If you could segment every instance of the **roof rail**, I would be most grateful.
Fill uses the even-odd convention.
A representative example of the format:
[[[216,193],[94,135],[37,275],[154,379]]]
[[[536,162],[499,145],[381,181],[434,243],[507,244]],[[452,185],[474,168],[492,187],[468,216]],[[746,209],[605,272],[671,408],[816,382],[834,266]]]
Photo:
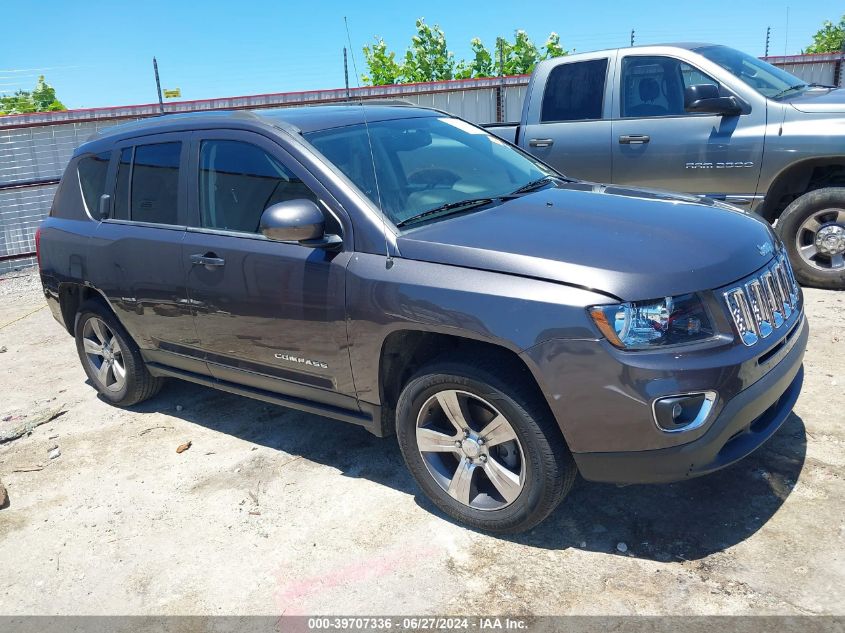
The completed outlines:
[[[327,103],[315,104],[316,105],[344,106],[355,105],[359,106],[362,105],[399,106],[403,106],[424,107],[407,100],[399,99],[389,99],[373,98],[375,99],[362,99],[342,101],[335,101]]]

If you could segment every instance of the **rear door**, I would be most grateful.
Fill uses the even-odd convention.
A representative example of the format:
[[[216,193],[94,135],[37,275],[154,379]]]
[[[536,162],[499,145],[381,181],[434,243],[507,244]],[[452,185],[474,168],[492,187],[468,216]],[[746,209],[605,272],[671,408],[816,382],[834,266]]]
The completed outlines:
[[[99,224],[92,239],[89,260],[90,270],[84,272],[93,285],[105,294],[122,323],[139,346],[146,360],[206,374],[207,369],[203,360],[196,357],[197,337],[187,299],[185,272],[182,265],[181,244],[186,232],[187,197],[185,175],[189,136],[184,133],[168,133],[125,140],[116,144],[110,172],[110,215]]]
[[[600,58],[569,62],[563,57],[559,64],[540,66],[531,84],[544,87],[542,98],[531,98],[526,110],[526,127],[520,134],[520,145],[566,175],[595,182],[609,182],[611,177],[610,158],[611,123],[610,119],[611,105],[610,85],[616,52]]]
[[[257,231],[261,214],[269,205],[288,200],[306,198],[315,201],[325,212],[329,232],[352,235],[341,222],[342,211],[315,179],[276,142],[256,133],[230,130],[206,130],[192,134],[189,195],[192,218],[182,248],[182,263],[187,272],[188,292],[200,341],[213,377],[226,381],[348,409],[357,409],[347,342],[345,306],[346,267],[352,251],[334,252],[268,240]],[[205,257],[212,265],[197,263],[197,257]]]
[[[684,89],[695,84],[715,84],[724,97],[732,94],[714,79],[694,66],[680,59],[659,55],[628,55],[620,58],[618,88],[613,125],[613,150],[612,183],[641,186],[706,195],[744,206],[751,205],[756,189],[762,156],[766,121],[765,108],[756,107],[749,113],[731,116],[684,112]]]

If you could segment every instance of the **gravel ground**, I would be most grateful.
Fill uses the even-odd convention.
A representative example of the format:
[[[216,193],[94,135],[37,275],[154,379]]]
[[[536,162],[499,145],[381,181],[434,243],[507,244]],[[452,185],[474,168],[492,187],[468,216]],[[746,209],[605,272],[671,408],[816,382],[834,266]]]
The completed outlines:
[[[375,439],[360,428],[171,380],[156,399],[125,411],[101,402],[86,381],[71,339],[49,315],[35,274],[0,276],[0,404],[0,432],[21,424],[32,433],[0,445],[0,478],[8,490],[9,504],[0,511],[0,613],[7,614],[606,614],[845,614],[845,496],[842,489],[845,460],[845,293],[806,290],[811,331],[804,390],[793,415],[768,445],[734,467],[707,477],[673,485],[616,487],[580,481],[567,501],[540,528],[519,537],[497,538],[462,528],[441,515],[422,497],[404,468],[394,439]],[[177,455],[176,447],[190,440],[190,449]]]

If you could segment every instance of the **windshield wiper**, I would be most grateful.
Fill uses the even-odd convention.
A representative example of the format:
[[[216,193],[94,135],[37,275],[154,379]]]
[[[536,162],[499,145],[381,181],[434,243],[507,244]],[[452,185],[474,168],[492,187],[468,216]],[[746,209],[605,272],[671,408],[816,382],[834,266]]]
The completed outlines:
[[[564,182],[568,182],[568,180],[558,176],[549,174],[532,181],[524,185],[513,191],[510,195],[516,195],[528,192],[536,189],[545,184],[554,180],[559,180]]]
[[[794,90],[797,90],[809,86],[805,83],[800,83],[802,84],[797,84],[789,87],[779,92],[772,97],[772,99],[777,99]]]
[[[396,224],[397,228],[421,222],[434,216],[443,216],[462,211],[478,206],[494,202],[494,198],[477,198],[447,203],[442,205],[410,217]]]

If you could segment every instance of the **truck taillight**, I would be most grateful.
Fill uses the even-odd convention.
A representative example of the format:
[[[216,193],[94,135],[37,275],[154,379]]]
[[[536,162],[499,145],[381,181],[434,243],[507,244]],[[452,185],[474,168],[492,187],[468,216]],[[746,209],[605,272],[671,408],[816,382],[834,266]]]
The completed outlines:
[[[35,236],[35,244],[37,261],[39,269],[41,268],[41,251],[40,246],[41,230],[40,226],[36,231]]]

